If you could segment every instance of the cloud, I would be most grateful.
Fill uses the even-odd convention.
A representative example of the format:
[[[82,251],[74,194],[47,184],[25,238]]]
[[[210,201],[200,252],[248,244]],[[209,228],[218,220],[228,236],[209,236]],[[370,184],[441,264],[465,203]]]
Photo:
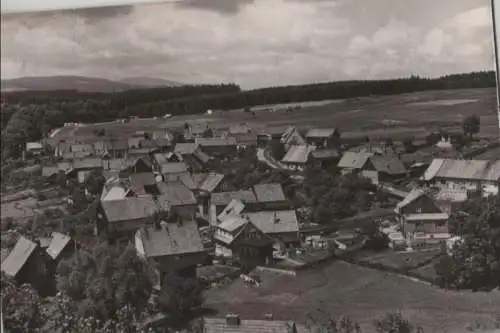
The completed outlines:
[[[198,83],[235,82],[246,88],[274,85],[340,80],[406,76],[413,73],[432,76],[453,72],[491,68],[491,36],[486,7],[470,8],[470,3],[459,0],[443,0],[442,13],[448,13],[437,20],[413,20],[404,7],[393,2],[393,10],[377,10],[367,2],[368,10],[362,12],[352,0],[333,1],[321,0],[298,1],[294,0],[186,0],[181,4],[161,4],[86,10],[33,15],[11,16],[2,21],[2,78],[28,75],[73,74],[118,78],[134,76],[155,76],[176,81]],[[420,5],[408,0],[397,1],[412,3],[412,10],[417,11]],[[380,0],[386,3],[395,0]]]

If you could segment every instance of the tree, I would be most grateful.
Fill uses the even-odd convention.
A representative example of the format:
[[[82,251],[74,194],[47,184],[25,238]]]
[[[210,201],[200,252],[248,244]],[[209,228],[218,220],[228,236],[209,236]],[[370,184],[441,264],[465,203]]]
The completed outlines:
[[[472,138],[475,134],[479,133],[480,127],[480,118],[476,115],[472,115],[465,118],[462,123],[462,127],[464,134],[465,135],[472,139]]]
[[[388,313],[384,318],[375,321],[375,326],[378,333],[411,333],[415,332],[419,333],[423,331],[421,327],[414,328],[409,322],[402,317],[401,313]]]
[[[5,328],[7,332],[32,332],[37,328],[41,326],[43,321],[41,314],[41,299],[36,290],[28,284],[17,287],[11,283],[4,287],[4,281],[2,281],[2,312]]]
[[[85,182],[85,187],[89,193],[90,193],[97,196],[101,194],[104,185],[106,181],[105,177],[103,176],[102,171],[93,171],[86,177]]]

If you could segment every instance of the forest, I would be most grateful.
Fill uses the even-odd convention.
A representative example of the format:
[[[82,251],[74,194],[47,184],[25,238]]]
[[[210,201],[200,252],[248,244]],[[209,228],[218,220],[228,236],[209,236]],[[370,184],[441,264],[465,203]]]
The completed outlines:
[[[3,93],[1,118],[2,126],[2,138],[4,152],[8,153],[18,149],[27,142],[41,139],[52,129],[62,126],[65,122],[76,122],[87,123],[108,121],[135,116],[140,117],[159,117],[168,113],[175,115],[203,113],[208,109],[222,110],[247,109],[259,105],[337,99],[346,99],[374,95],[386,95],[407,93],[419,91],[495,87],[495,73],[490,71],[450,75],[437,78],[423,78],[416,76],[406,78],[387,80],[355,81],[333,82],[292,86],[272,87],[245,91],[235,84],[203,85],[133,90],[114,93],[83,93],[72,91],[61,91],[43,92],[31,91]]]

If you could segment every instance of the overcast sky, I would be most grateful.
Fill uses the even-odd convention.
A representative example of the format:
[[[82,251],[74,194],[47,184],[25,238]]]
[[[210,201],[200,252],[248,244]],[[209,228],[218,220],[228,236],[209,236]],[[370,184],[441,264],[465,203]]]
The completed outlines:
[[[111,79],[138,76],[156,77],[187,83],[235,82],[245,88],[339,80],[399,77],[413,74],[436,76],[443,74],[493,69],[492,33],[489,0],[183,0],[170,3],[101,8],[67,12],[28,14],[9,14],[5,12],[21,11],[42,1],[38,0],[2,0],[1,45],[1,76],[5,78],[33,75],[81,75],[105,77]],[[44,0],[43,5],[61,6],[63,0]],[[111,5],[119,0],[97,0]]]

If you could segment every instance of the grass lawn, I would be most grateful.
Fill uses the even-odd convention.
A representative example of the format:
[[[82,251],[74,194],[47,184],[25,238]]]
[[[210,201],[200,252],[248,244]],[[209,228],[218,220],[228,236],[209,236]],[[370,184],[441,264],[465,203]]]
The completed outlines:
[[[375,264],[380,264],[389,267],[405,270],[419,267],[426,262],[440,255],[441,251],[426,251],[404,252],[396,252],[392,250],[388,250],[381,252],[362,252],[357,255],[356,259]]]
[[[341,261],[335,261],[329,265],[309,270],[301,271],[294,277],[267,272],[259,272],[262,282],[262,287],[245,287],[240,279],[221,289],[208,290],[206,294],[206,306],[218,311],[221,317],[228,312],[238,312],[244,318],[262,318],[265,313],[272,313],[276,319],[294,319],[301,324],[311,316],[317,320],[323,320],[330,316],[346,315],[360,323],[365,332],[373,332],[372,321],[391,311],[401,311],[412,323],[422,325],[427,333],[439,333],[454,332],[464,329],[475,320],[493,321],[500,310],[500,293],[492,293],[452,292],[438,289],[432,286],[388,273],[348,264]]]

